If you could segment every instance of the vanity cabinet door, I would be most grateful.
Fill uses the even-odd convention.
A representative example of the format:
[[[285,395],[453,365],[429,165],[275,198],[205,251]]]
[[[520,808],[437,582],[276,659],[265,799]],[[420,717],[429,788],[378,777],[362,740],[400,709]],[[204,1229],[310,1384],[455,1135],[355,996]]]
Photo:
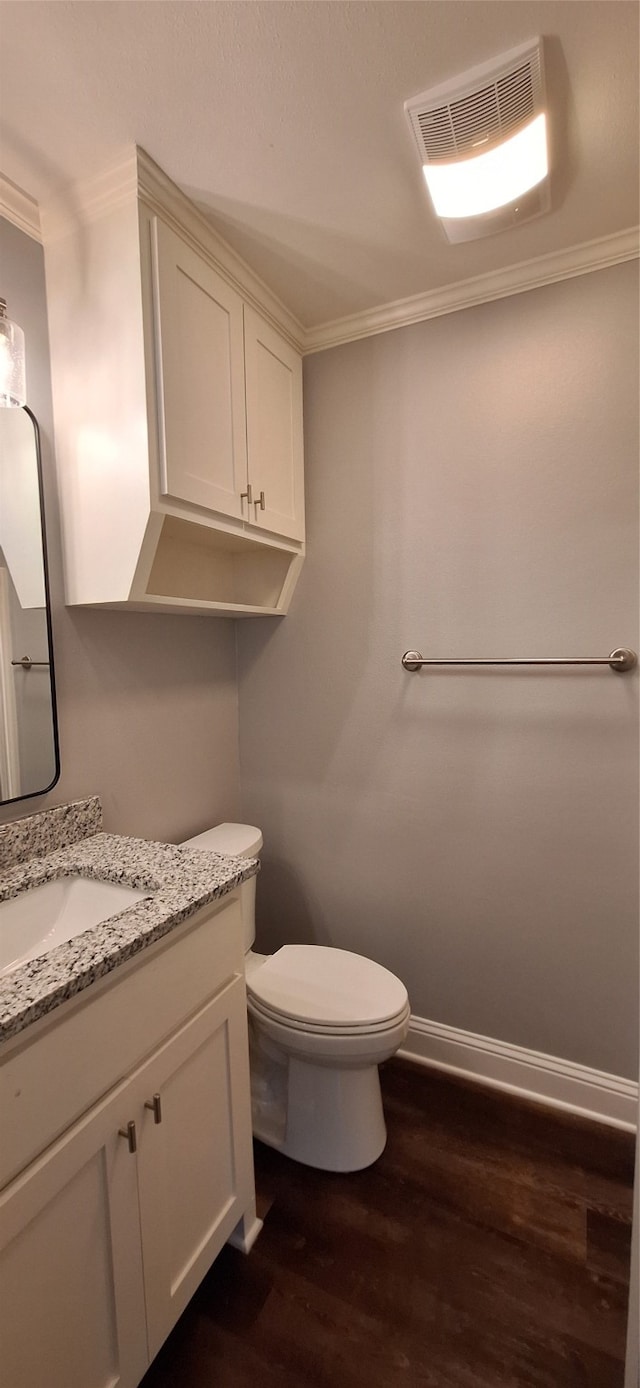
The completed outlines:
[[[153,1358],[254,1196],[245,983],[238,979],[231,983],[149,1061],[135,1081],[142,1113],[138,1151],[140,1218],[146,1301],[149,1356]]]
[[[249,520],[260,527],[290,539],[304,540],[304,490],[302,412],[302,364],[300,355],[250,306],[244,305],[248,472],[254,499],[249,512]],[[263,493],[264,507],[259,503]]]
[[[138,1220],[137,1168],[135,1159],[118,1130],[131,1119],[125,1085],[114,1096],[95,1108],[3,1191],[0,1202],[0,1379],[10,1388],[136,1388],[148,1365],[142,1268]]]
[[[156,377],[160,463],[160,494],[238,519],[243,516],[241,493],[246,490],[247,466],[244,390],[243,313],[241,297],[198,253],[156,217],[151,225]]]

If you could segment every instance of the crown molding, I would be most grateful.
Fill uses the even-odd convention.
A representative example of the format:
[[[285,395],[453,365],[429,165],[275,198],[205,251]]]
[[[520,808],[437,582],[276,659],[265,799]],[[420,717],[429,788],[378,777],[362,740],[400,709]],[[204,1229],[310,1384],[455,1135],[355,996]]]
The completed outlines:
[[[0,214],[26,234],[41,243],[42,239],[39,208],[37,202],[16,185],[0,173]]]
[[[633,227],[620,232],[473,278],[390,303],[309,329],[305,332],[303,348],[305,355],[499,299],[542,287],[548,284],[600,270],[637,257],[640,253],[638,227]]]
[[[130,146],[124,155],[98,174],[67,187],[42,203],[41,214],[43,241],[48,242],[66,234],[73,228],[91,223],[129,203],[134,207],[137,188],[137,167],[135,146]]]
[[[244,299],[274,326],[299,353],[304,348],[305,329],[296,317],[227,242],[215,231],[206,217],[150,157],[144,150],[137,147],[138,194],[149,208],[171,226],[216,268],[221,269],[225,277]]]
[[[492,272],[389,303],[307,329],[209,223],[196,206],[140,147],[130,146],[125,155],[106,170],[47,201],[41,209],[33,199],[0,173],[0,214],[37,241],[53,239],[78,222],[85,224],[139,197],[223,273],[237,291],[281,332],[295,349],[306,355],[538,288],[637,258],[640,253],[639,229],[635,227]]]

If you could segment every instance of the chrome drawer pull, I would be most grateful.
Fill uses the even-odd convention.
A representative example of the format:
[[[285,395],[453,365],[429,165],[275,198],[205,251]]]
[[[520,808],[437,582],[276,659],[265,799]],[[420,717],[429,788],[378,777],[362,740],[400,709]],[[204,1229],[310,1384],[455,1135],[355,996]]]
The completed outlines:
[[[128,1141],[128,1149],[131,1154],[135,1154],[137,1150],[137,1141],[135,1121],[131,1120],[127,1124],[126,1128],[119,1128],[118,1133]]]
[[[162,1116],[161,1097],[159,1093],[155,1093],[150,1101],[145,1101],[144,1107],[153,1112],[155,1124],[160,1124],[162,1121]]]

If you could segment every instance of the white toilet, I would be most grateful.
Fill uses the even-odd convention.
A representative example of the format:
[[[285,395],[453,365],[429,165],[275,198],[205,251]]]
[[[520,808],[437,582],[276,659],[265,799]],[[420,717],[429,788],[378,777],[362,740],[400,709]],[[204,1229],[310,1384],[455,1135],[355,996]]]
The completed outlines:
[[[245,939],[245,967],[250,1034],[253,1131],[255,1136],[294,1159],[317,1168],[343,1172],[361,1169],[373,1163],[385,1148],[386,1134],[378,1072],[379,1064],[393,1055],[407,1035],[410,1011],[406,988],[393,974],[376,963],[348,951],[316,945],[285,945],[270,957],[254,953],[256,876],[240,886]],[[182,844],[238,856],[257,856],[264,842],[259,828],[225,822]]]

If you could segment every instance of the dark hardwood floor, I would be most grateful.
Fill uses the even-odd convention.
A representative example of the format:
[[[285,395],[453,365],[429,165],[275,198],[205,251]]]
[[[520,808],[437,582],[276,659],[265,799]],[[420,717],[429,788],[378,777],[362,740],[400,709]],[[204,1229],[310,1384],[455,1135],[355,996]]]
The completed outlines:
[[[375,1166],[354,1175],[332,1175],[302,1167],[257,1143],[256,1176],[264,1228],[249,1258],[226,1247],[143,1380],[146,1388],[417,1388],[622,1388],[633,1175],[633,1137],[400,1061],[392,1061],[382,1073],[389,1136],[387,1148]]]

